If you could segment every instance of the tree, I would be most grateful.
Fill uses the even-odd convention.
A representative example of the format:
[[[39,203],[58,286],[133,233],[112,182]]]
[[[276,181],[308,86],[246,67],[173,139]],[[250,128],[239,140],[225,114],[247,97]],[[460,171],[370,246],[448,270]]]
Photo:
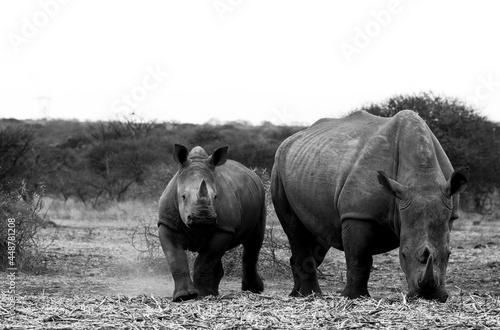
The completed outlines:
[[[21,181],[31,167],[32,163],[32,149],[34,145],[34,137],[32,131],[24,127],[16,125],[9,125],[0,129],[0,190],[5,190],[10,191],[20,184]]]

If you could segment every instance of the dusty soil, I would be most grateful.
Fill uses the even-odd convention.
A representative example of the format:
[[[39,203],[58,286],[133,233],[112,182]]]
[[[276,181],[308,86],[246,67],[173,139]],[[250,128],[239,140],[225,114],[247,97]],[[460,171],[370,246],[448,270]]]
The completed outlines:
[[[140,235],[134,237],[135,247],[132,243],[132,239],[137,223],[129,222],[120,224],[115,221],[85,223],[55,219],[56,227],[50,227],[43,230],[44,241],[51,244],[47,246],[42,266],[37,275],[20,273],[16,290],[20,295],[45,294],[64,296],[72,296],[76,294],[89,294],[112,295],[120,294],[132,296],[143,294],[148,295],[171,297],[174,285],[164,257],[159,247],[150,254],[141,252],[146,246]],[[293,281],[284,277],[274,281],[266,281],[266,291],[273,292],[290,289]],[[226,276],[221,284],[220,290],[222,294],[229,293],[240,289],[240,279],[236,277]]]
[[[115,294],[134,295],[144,294],[170,297],[173,290],[173,282],[166,270],[166,263],[159,250],[154,252],[154,264],[142,253],[132,246],[131,239],[135,224],[130,222],[121,224],[116,221],[104,222],[81,223],[73,221],[56,220],[57,228],[51,227],[44,230],[44,236],[55,238],[47,250],[42,273],[38,275],[20,274],[17,289],[18,294],[38,294],[42,293],[69,296],[77,293],[111,295]],[[451,294],[466,293],[500,295],[500,222],[483,222],[475,225],[471,222],[463,221],[451,235],[452,254],[449,263],[447,283]],[[398,252],[394,250],[374,257],[374,268],[370,279],[369,290],[374,298],[392,297],[406,291],[406,281],[399,265]],[[343,252],[331,249],[321,269],[321,285],[324,292],[336,293],[343,288],[346,270]],[[292,286],[292,280],[288,273],[279,278],[265,278],[266,291],[287,294]],[[236,277],[225,277],[221,286],[221,294],[240,289],[240,279]]]

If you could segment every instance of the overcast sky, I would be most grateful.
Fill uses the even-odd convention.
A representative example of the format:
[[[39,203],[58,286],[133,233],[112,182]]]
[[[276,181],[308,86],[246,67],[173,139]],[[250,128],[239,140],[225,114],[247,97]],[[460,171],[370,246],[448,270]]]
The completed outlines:
[[[409,0],[393,1],[303,1],[281,0],[128,1],[66,0],[12,1],[0,1],[0,117],[29,118],[66,118],[104,120],[134,113],[149,119],[202,123],[214,118],[224,121],[245,120],[257,124],[267,120],[278,124],[311,123],[324,116],[338,117],[361,105],[381,101],[396,94],[428,91],[457,97],[478,107],[492,120],[500,121],[500,3],[496,1]]]

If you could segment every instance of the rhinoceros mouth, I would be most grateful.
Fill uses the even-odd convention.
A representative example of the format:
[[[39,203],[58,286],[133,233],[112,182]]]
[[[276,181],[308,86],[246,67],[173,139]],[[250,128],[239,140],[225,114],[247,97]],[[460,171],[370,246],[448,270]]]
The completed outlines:
[[[431,255],[429,255],[426,263],[425,268],[420,275],[416,284],[410,292],[406,295],[410,298],[414,297],[418,297],[423,298],[429,300],[437,300],[441,302],[446,302],[448,295],[445,289],[444,284],[440,281],[438,276],[434,273],[434,257]]]
[[[439,288],[435,288],[437,289],[414,289],[409,291],[407,295],[407,298],[411,299],[422,298],[428,300],[436,300],[443,303],[446,302],[449,296],[445,289]]]
[[[202,215],[189,215],[187,218],[187,225],[191,228],[212,227],[218,226],[217,225],[217,215],[215,214],[209,214],[204,216]]]

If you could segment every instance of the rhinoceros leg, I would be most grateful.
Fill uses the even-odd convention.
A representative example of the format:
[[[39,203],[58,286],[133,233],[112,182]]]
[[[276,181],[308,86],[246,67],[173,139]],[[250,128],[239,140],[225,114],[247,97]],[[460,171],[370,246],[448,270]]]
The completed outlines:
[[[347,269],[347,282],[342,295],[352,299],[364,296],[369,296],[367,287],[373,260],[372,255],[375,248],[376,231],[377,231],[376,225],[369,221],[352,219],[345,219],[342,225],[342,237],[345,254]]]
[[[190,277],[188,262],[184,248],[180,243],[182,239],[178,234],[169,228],[163,225],[160,225],[159,232],[160,241],[174,280],[175,286],[172,301],[182,301],[196,298],[198,295],[198,291],[196,290]]]
[[[264,285],[262,280],[257,271],[257,265],[259,254],[265,235],[266,211],[263,207],[263,211],[259,222],[251,234],[243,243],[244,251],[243,249],[242,266],[243,273],[242,276],[242,291],[250,291],[254,293],[261,293],[264,289]]]
[[[318,263],[320,263],[324,260],[320,257],[321,253],[315,256],[315,252],[317,244],[315,239],[311,233],[305,228],[295,215],[292,218],[293,223],[285,229],[284,230],[288,237],[291,249],[292,255],[290,262],[294,279],[294,287],[290,295],[293,296],[306,296],[315,293],[321,296],[317,275],[317,271]]]
[[[202,251],[200,251],[195,261],[193,279],[195,288],[199,291],[200,296],[215,295],[219,295],[218,287],[224,273],[221,258],[226,251],[231,241],[233,234],[222,232],[217,232],[212,237],[207,247]]]
[[[272,198],[276,213],[289,241],[292,253],[292,257],[290,259],[290,263],[294,280],[294,286],[290,295],[293,296],[308,295],[314,293],[321,295],[321,291],[319,287],[316,268],[323,260],[320,253],[315,253],[317,244],[316,240],[308,230],[302,223],[293,210],[288,200],[280,176],[274,165],[271,175],[271,188]]]
[[[294,281],[294,286],[290,295],[293,296],[299,296],[308,294],[313,293],[321,294],[321,291],[312,291],[308,293],[300,290],[302,286],[300,277],[296,267],[300,267],[300,264],[295,265],[295,260],[293,256],[290,259],[290,267],[291,265]],[[312,251],[316,269],[321,265],[329,249],[325,248],[319,244],[314,244],[310,251]]]

